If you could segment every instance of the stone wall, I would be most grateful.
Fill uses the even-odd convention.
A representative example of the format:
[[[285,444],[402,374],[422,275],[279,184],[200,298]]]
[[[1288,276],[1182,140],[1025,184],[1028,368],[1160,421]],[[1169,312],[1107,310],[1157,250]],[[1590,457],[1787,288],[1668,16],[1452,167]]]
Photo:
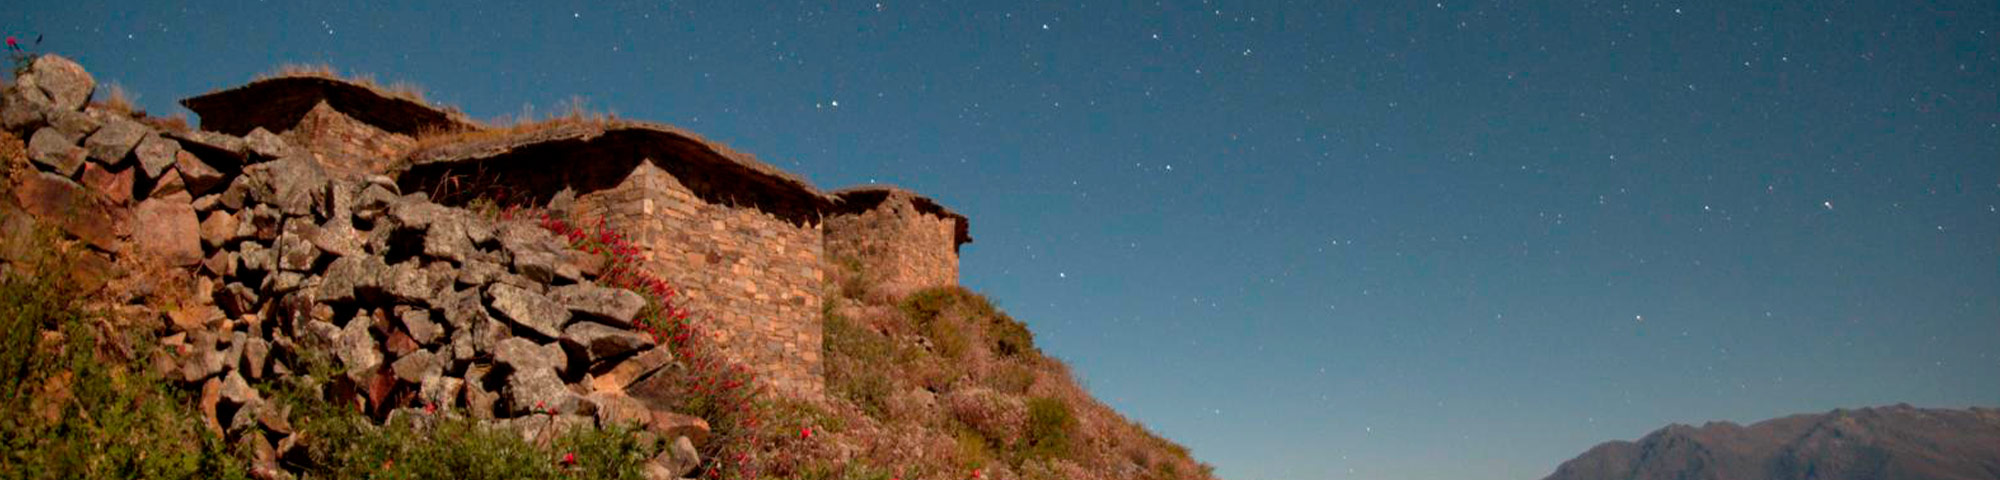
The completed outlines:
[[[825,246],[828,268],[856,268],[864,285],[873,285],[880,291],[894,295],[903,294],[926,287],[956,285],[958,276],[957,248],[961,221],[952,214],[920,207],[925,200],[906,191],[891,189],[870,189],[843,192],[844,212],[827,217]]]
[[[410,148],[416,141],[410,136],[389,132],[360,121],[338,111],[325,102],[320,102],[300,118],[298,123],[290,129],[278,134],[292,143],[310,151],[319,163],[337,175],[350,176],[385,173],[389,166],[389,159]]]
[[[753,208],[708,203],[650,159],[640,162],[622,182],[609,189],[585,193],[576,200],[575,211],[584,222],[602,219],[626,235],[643,250],[650,270],[678,288],[693,311],[710,319],[711,330],[725,353],[754,368],[773,390],[784,395],[808,397],[823,394],[821,342],[822,229],[816,224],[791,222]]]

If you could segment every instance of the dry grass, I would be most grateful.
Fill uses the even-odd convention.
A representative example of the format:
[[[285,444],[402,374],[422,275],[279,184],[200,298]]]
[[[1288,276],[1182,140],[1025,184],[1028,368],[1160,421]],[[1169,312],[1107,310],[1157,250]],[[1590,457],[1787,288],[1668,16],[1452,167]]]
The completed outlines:
[[[101,98],[93,101],[92,105],[102,109],[130,117],[137,117],[144,116],[144,112],[133,105],[138,95],[129,92],[120,84],[113,82],[106,82],[101,90],[103,94]]]
[[[546,116],[537,116],[532,105],[525,105],[520,113],[502,116],[486,123],[489,127],[477,130],[431,131],[419,134],[405,155],[441,146],[486,140],[500,139],[570,126],[586,126],[605,127],[617,119],[616,113],[592,111],[586,105],[586,100],[578,95],[559,103],[556,109]]]
[[[425,105],[432,105],[425,96],[424,89],[415,83],[404,81],[397,81],[384,85],[378,82],[372,74],[349,72],[344,74],[329,64],[322,63],[310,64],[287,63],[281,65],[274,70],[256,75],[255,80],[262,80],[276,78],[303,77],[323,78],[348,82],[365,86],[393,97],[404,99]]]
[[[140,95],[131,92],[118,83],[108,82],[103,85],[100,95],[95,96],[90,105],[95,108],[133,119],[155,129],[185,133],[192,130],[184,113],[176,113],[170,116],[162,117],[150,116],[148,112],[135,106]]]

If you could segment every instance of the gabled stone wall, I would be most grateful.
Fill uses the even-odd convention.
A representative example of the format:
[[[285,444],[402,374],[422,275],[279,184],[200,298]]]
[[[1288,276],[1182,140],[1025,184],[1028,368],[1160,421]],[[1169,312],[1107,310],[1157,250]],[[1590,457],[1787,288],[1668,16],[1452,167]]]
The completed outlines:
[[[622,232],[643,250],[650,270],[677,287],[692,310],[711,321],[710,328],[725,353],[753,367],[772,390],[791,396],[819,396],[824,390],[820,354],[822,335],[819,313],[822,295],[821,228],[816,224],[796,224],[756,209],[714,204],[705,201],[648,158],[613,188],[587,193],[576,198],[575,213],[586,222],[601,219]]]
[[[320,164],[337,175],[352,176],[381,173],[388,169],[390,160],[400,153],[409,149],[416,141],[411,136],[386,131],[343,114],[325,102],[320,102],[305,113],[291,129],[277,133],[292,143],[309,150]]]
[[[839,193],[845,211],[827,217],[825,226],[826,260],[831,268],[856,268],[864,283],[890,294],[905,294],[922,288],[957,284],[960,217],[936,208],[920,208],[921,197],[898,189],[871,188],[851,190]]]

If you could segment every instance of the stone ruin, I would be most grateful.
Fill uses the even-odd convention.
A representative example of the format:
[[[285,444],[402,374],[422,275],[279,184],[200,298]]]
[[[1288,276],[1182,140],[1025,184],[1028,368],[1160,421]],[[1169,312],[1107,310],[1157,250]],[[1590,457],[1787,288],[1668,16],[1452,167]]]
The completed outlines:
[[[789,396],[822,396],[820,309],[830,269],[853,265],[891,291],[956,284],[958,248],[969,241],[966,219],[928,198],[890,187],[864,187],[827,194],[783,171],[672,126],[617,120],[577,122],[538,129],[487,129],[463,116],[351,82],[319,77],[277,77],[183,101],[202,118],[204,131],[161,130],[88,103],[95,82],[79,65],[58,56],[42,56],[0,96],[0,126],[25,140],[28,160],[0,205],[9,233],[47,226],[75,237],[98,253],[68,268],[102,280],[124,259],[142,259],[193,273],[192,301],[157,313],[170,352],[156,368],[202,391],[201,406],[213,429],[255,450],[260,476],[282,477],[275,460],[297,447],[286,412],[270,408],[251,385],[296,373],[304,351],[328,352],[341,371],[335,387],[378,418],[419,414],[418,404],[450,407],[542,442],[569,428],[630,422],[673,442],[651,465],[653,478],[685,477],[708,427],[700,419],[672,413],[648,381],[675,359],[630,325],[645,301],[637,294],[592,283],[602,265],[531,222],[491,220],[460,208],[471,198],[432,200],[462,180],[504,186],[515,201],[567,211],[587,222],[600,220],[633,239],[650,271],[680,289],[686,308],[705,315],[723,353],[751,367],[772,391]],[[472,132],[416,151],[421,135]],[[0,241],[0,268],[25,254]]]

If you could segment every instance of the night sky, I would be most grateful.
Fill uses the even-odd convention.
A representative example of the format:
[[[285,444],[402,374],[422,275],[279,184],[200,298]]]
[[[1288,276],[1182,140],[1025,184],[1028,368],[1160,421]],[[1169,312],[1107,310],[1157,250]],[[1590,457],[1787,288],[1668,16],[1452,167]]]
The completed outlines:
[[[695,3],[435,2],[406,7],[334,2],[219,3],[31,1],[0,6],[0,28],[80,61],[102,81],[119,82],[153,113],[178,113],[177,99],[241,83],[284,62],[320,63],[426,86],[430,98],[482,118],[548,112],[574,94],[623,117],[672,122],[802,175],[826,190],[875,181],[914,188],[971,217],[974,242],[962,249],[962,280],[1029,324],[1046,351],[1067,361],[1092,392],[1132,418],[1185,445],[1227,479],[1537,479],[1599,441],[1636,438],[1669,422],[1752,421],[1786,414],[1904,402],[1931,407],[2000,406],[2000,2],[1921,2],[1427,2],[972,4],[699,2]]]

